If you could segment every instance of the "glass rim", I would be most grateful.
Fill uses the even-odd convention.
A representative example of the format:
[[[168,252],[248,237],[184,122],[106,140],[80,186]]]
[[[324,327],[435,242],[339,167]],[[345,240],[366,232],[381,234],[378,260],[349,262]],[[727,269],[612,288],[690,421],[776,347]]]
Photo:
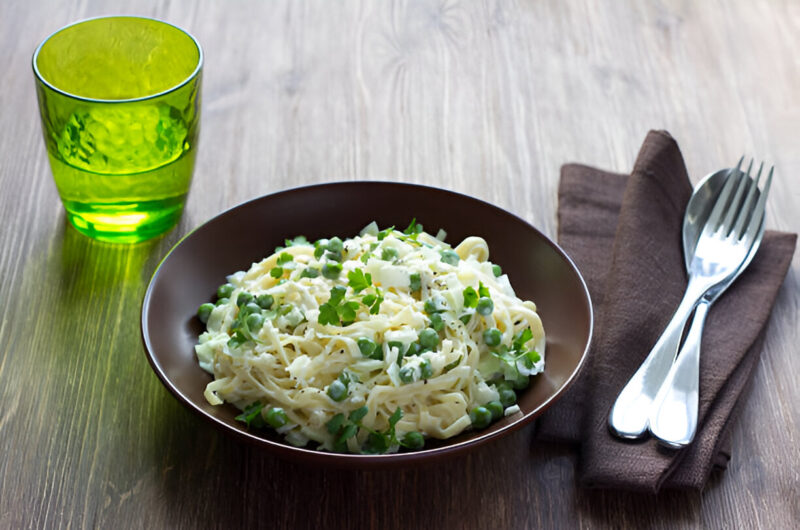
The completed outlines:
[[[158,98],[180,89],[189,83],[198,76],[203,67],[204,57],[203,49],[198,41],[191,33],[176,25],[155,18],[133,15],[109,15],[89,18],[77,21],[62,27],[49,34],[36,48],[32,57],[32,67],[37,80],[50,89],[57,93],[70,98],[91,103],[102,103],[107,104],[140,102]],[[198,50],[198,58],[196,67],[183,81],[160,92],[135,98],[117,99],[105,99],[83,96],[66,91],[56,86],[46,79],[39,70],[37,63],[37,58],[44,45],[57,34],[67,29],[90,21],[108,19],[125,19],[123,18],[147,20],[164,24],[181,32],[190,38]]]

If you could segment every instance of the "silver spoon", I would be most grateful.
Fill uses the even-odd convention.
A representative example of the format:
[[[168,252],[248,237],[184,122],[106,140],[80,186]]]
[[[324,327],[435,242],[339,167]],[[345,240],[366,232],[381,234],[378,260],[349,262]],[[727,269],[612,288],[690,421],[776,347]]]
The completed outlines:
[[[664,382],[654,400],[649,421],[649,431],[664,445],[675,448],[685,447],[693,440],[697,426],[699,391],[699,359],[702,333],[706,316],[710,307],[750,263],[757,251],[764,231],[764,222],[762,221],[754,244],[742,265],[736,273],[717,289],[706,294],[698,304],[684,343]],[[685,263],[687,270],[692,260],[700,233],[723,186],[726,176],[730,170],[726,169],[708,175],[699,183],[689,201],[684,218],[682,234]],[[763,164],[753,185],[756,186],[756,200],[760,194],[757,187]],[[764,192],[767,193],[772,174],[771,170]]]

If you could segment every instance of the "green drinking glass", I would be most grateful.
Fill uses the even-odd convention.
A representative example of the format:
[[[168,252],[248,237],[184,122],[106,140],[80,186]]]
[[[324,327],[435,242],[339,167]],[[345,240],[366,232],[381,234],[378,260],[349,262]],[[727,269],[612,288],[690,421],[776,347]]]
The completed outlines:
[[[124,243],[143,241],[161,234],[175,225],[181,215],[191,182],[199,130],[203,54],[200,45],[189,33],[164,22],[140,17],[114,16],[82,21],[59,30],[43,41],[32,56],[45,141],[52,171],[68,219],[79,232],[99,240]]]

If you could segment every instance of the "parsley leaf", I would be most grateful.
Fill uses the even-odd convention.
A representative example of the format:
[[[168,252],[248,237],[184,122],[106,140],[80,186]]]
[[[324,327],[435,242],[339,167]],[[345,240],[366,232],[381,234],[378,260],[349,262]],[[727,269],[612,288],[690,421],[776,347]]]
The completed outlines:
[[[394,226],[394,225],[384,230],[380,231],[379,230],[377,237],[378,241],[382,240],[393,231],[395,227]]]
[[[349,421],[354,422],[359,422],[365,417],[368,412],[368,408],[366,406],[362,406],[362,407],[354,410],[350,413],[348,417]]]
[[[345,417],[343,413],[338,413],[330,420],[326,424],[327,431],[331,434],[335,434],[338,432],[345,421]]]
[[[320,311],[318,319],[318,323],[323,325],[327,324],[334,325],[338,325],[340,322],[339,316],[336,307],[331,305],[330,303],[325,303],[320,306]]]
[[[416,223],[416,218],[412,218],[412,220],[408,227],[404,230],[404,234],[409,235],[415,235],[421,233],[423,230],[423,225]]]
[[[360,305],[357,302],[351,301],[343,304],[337,307],[336,309],[341,320],[344,325],[351,323],[355,320],[356,316],[356,311]]]
[[[287,247],[303,245],[308,245],[309,243],[306,237],[302,235],[299,235],[294,238],[290,240],[291,239],[285,239],[284,245]]]
[[[344,298],[347,289],[343,286],[334,286],[330,291],[330,297],[328,303],[334,307],[339,305]]]
[[[473,287],[469,286],[463,290],[464,307],[471,308],[477,307],[479,297],[478,294]]]
[[[277,260],[277,264],[278,266],[282,266],[288,263],[293,261],[293,256],[290,254],[286,252],[282,252],[279,256]]]
[[[248,428],[252,425],[254,427],[260,427],[264,425],[263,419],[261,416],[261,412],[264,406],[259,402],[255,402],[245,408],[241,414],[235,417],[235,420],[245,422]]]
[[[525,328],[524,330],[515,334],[513,342],[513,349],[518,350],[522,350],[525,344],[533,338],[532,332],[530,328]]]
[[[348,284],[353,290],[357,294],[372,285],[371,275],[368,273],[365,274],[362,269],[355,269],[347,273],[348,280]]]
[[[479,286],[478,293],[480,297],[485,297],[490,298],[490,293],[488,289],[488,288],[483,285],[482,282],[479,282]]]

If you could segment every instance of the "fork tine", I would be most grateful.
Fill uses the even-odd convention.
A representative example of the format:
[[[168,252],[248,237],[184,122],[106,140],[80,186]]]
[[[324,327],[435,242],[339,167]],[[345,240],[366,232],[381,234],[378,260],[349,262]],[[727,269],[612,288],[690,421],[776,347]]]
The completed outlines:
[[[738,177],[744,156],[742,156],[734,169],[729,170],[725,184],[718,197],[704,228],[704,232],[709,229],[712,232],[716,231],[721,216],[725,210],[726,203],[734,184],[735,177]]]
[[[764,190],[763,190],[755,207],[745,237],[749,240],[753,240],[755,237],[765,214],[765,206],[773,175],[774,166],[772,166],[766,180]]]
[[[738,218],[747,217],[747,210],[740,208],[743,194],[745,190],[751,182],[750,174],[753,164],[752,158],[747,169],[746,174],[739,179],[734,197],[731,201],[725,214],[721,227],[723,231],[722,235],[726,237],[731,234],[734,223]]]
[[[764,165],[763,161],[759,167],[755,179],[750,183],[751,185],[746,198],[742,206],[742,213],[739,217],[732,233],[736,235],[737,238],[742,236],[747,221],[752,218],[752,214],[754,207],[753,203],[758,191],[758,186]]]

